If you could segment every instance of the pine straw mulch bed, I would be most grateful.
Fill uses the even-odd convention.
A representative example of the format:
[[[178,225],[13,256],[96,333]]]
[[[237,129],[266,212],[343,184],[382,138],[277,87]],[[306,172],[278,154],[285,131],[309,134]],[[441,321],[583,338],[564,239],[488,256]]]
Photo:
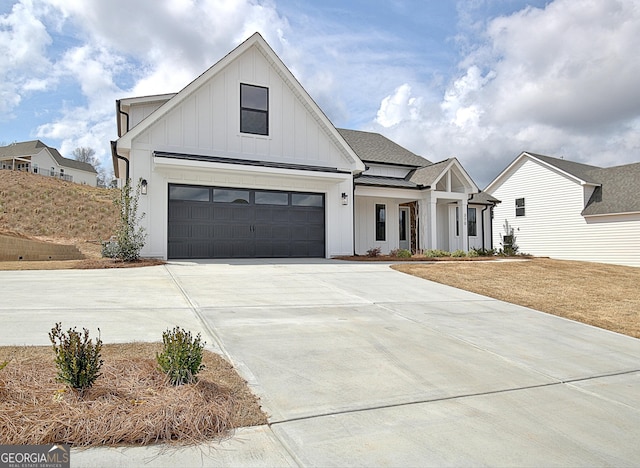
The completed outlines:
[[[203,356],[204,370],[200,372],[198,382],[192,385],[171,386],[157,367],[155,356],[162,348],[162,343],[129,343],[120,345],[104,345],[102,351],[103,364],[100,377],[82,396],[55,380],[56,372],[52,347],[0,347],[0,362],[11,360],[0,372],[0,444],[14,445],[64,443],[77,447],[145,445],[157,443],[191,445],[229,436],[234,428],[266,424],[267,420],[256,397],[249,390],[246,383],[226,360],[206,349]]]

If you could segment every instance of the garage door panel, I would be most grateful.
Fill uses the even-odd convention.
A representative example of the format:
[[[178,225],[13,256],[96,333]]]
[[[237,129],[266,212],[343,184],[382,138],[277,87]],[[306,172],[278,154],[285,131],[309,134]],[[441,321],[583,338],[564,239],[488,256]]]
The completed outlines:
[[[244,189],[221,189],[197,186],[170,185],[168,240],[168,258],[299,257],[323,257],[325,253],[325,212],[323,195],[273,191],[269,192]],[[213,195],[196,199],[174,198],[171,194],[192,193],[189,191]],[[226,196],[236,192],[244,194],[241,204],[238,197]]]
[[[210,243],[203,241],[190,242],[191,247],[190,258],[209,258],[211,254],[210,251]]]
[[[169,225],[168,233],[170,238],[189,238],[191,235],[191,226],[186,224],[173,223]]]
[[[191,233],[190,237],[197,239],[207,239],[212,238],[213,230],[213,226],[208,224],[195,224],[191,226]]]
[[[212,207],[208,205],[199,204],[191,207],[190,218],[192,219],[207,220],[211,219],[212,215]]]
[[[175,204],[170,204],[169,209],[169,218],[175,220],[186,220],[190,219],[190,213],[189,206],[185,204],[181,203],[173,203]]]

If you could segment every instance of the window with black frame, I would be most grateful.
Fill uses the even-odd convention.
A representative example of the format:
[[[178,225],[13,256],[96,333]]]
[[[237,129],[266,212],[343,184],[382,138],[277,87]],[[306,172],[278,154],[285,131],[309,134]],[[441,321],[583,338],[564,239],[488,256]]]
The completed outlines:
[[[245,133],[259,135],[269,135],[269,103],[268,88],[245,84],[240,84],[240,132]]]
[[[477,212],[476,208],[468,208],[467,214],[467,218],[468,236],[477,236]]]
[[[517,217],[521,217],[525,216],[525,199],[523,198],[519,198],[515,200],[515,216]]]
[[[375,207],[376,231],[376,241],[386,241],[386,205],[380,204],[376,204]]]

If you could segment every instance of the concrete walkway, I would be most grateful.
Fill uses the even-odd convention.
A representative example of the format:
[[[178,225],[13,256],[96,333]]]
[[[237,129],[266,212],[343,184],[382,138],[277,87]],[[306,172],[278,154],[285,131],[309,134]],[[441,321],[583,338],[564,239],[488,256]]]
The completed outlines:
[[[3,331],[0,344],[48,344],[47,333],[55,322],[101,330],[104,342],[157,341],[165,329],[178,325],[203,335],[207,342],[230,359],[260,397],[271,425],[238,430],[231,440],[178,450],[159,447],[72,451],[72,466],[445,466],[480,465],[503,466],[638,466],[640,457],[640,340],[587,326],[395,272],[385,264],[326,261],[251,261],[223,262],[174,262],[165,266],[126,270],[0,272],[3,293],[0,310]]]

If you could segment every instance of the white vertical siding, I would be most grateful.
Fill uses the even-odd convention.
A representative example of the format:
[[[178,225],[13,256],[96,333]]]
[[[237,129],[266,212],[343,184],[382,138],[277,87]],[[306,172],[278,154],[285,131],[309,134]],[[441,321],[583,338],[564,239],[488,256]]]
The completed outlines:
[[[372,248],[379,247],[382,254],[388,254],[391,250],[399,248],[399,205],[404,200],[385,198],[363,197],[356,197],[355,211],[356,233],[355,252],[359,255],[365,255],[368,250]],[[386,206],[386,236],[385,241],[375,241],[376,231],[375,207],[378,203]]]
[[[585,188],[575,181],[529,158],[524,158],[520,164],[514,167],[502,183],[491,190],[490,194],[502,202],[496,206],[493,224],[494,247],[501,248],[505,219],[513,227],[520,252],[561,259],[588,261],[640,266],[640,215],[608,216],[587,219],[580,214],[584,208]],[[515,198],[525,198],[525,217],[515,217]],[[590,186],[585,189],[591,191]]]
[[[256,47],[252,47],[222,70],[213,78],[193,92],[191,96],[160,119],[149,129],[141,133],[135,140],[138,145],[148,145],[146,149],[219,156],[244,159],[272,161],[296,164],[343,168],[350,169],[352,163],[345,160],[342,154],[320,125],[313,114],[271,66]],[[269,91],[269,136],[241,134],[239,130],[239,89],[241,83],[267,87]]]

